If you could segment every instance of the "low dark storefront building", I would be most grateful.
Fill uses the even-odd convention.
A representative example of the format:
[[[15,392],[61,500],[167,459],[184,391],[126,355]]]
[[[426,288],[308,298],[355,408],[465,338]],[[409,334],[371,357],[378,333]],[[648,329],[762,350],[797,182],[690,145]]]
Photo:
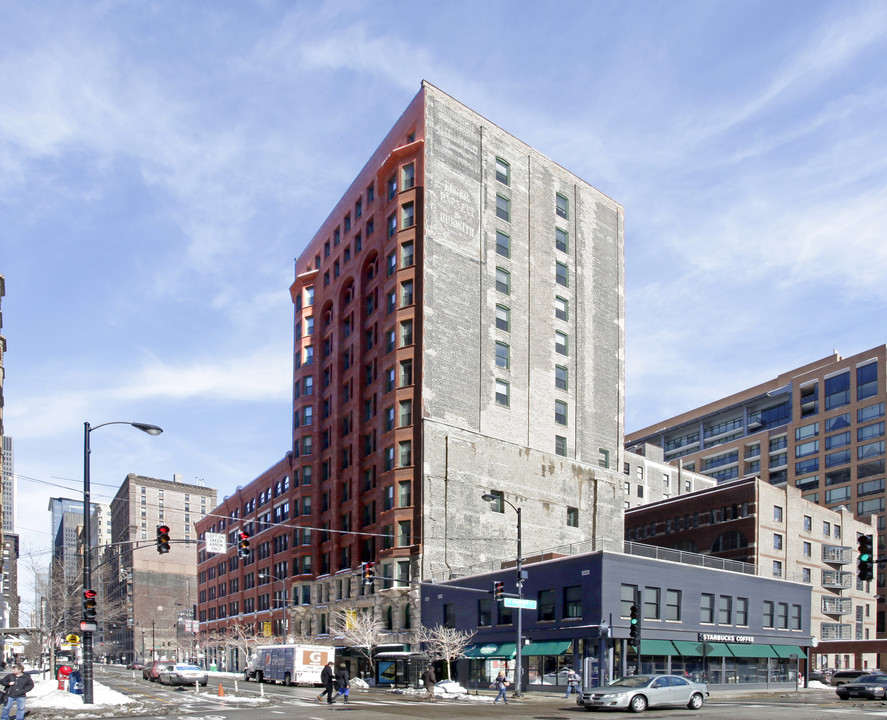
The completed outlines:
[[[713,685],[794,686],[811,642],[810,619],[811,590],[808,585],[698,565],[692,560],[703,557],[685,553],[681,556],[686,562],[673,562],[618,553],[597,552],[524,565],[522,596],[495,602],[492,592],[494,582],[503,582],[506,595],[516,595],[516,570],[508,570],[422,586],[422,622],[427,625],[443,624],[477,633],[456,667],[457,679],[468,687],[484,687],[503,668],[513,680],[517,645],[517,612],[522,612],[522,674],[524,690],[564,685],[568,668],[579,670],[587,686],[625,674],[645,672],[668,672],[686,675]],[[631,609],[634,604],[641,610],[641,641],[639,654],[628,642]]]

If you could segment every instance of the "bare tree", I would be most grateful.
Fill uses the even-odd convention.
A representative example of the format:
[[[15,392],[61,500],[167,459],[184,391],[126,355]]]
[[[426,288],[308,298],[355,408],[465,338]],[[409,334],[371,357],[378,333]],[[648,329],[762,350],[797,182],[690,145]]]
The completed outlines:
[[[383,624],[375,615],[372,608],[339,611],[333,614],[330,621],[330,627],[332,634],[342,639],[345,645],[355,648],[359,653],[365,657],[371,669],[371,675],[375,677],[375,667],[373,661],[373,652],[375,648],[385,637],[383,633]]]
[[[48,651],[50,668],[55,667],[56,647],[65,635],[79,631],[79,600],[81,593],[82,583],[79,577],[66,576],[61,559],[56,558],[52,563],[48,573],[41,572],[35,565],[31,568],[35,578],[36,593],[40,600],[40,608],[35,608],[34,621],[39,633],[41,647]]]
[[[416,633],[416,639],[423,647],[426,654],[432,659],[441,659],[445,664],[448,679],[452,677],[451,666],[452,661],[464,656],[465,649],[474,637],[475,633],[470,631],[460,631],[456,629],[437,625],[431,628],[420,625]]]

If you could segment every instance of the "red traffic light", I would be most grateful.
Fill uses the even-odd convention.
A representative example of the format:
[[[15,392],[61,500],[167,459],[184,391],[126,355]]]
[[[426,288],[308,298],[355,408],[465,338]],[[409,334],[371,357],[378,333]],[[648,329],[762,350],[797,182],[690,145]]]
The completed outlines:
[[[157,527],[157,532],[163,534],[168,534],[170,533],[170,529],[167,525],[162,525]]]
[[[91,589],[87,589],[83,591],[84,599],[91,600],[97,598],[97,592]]]

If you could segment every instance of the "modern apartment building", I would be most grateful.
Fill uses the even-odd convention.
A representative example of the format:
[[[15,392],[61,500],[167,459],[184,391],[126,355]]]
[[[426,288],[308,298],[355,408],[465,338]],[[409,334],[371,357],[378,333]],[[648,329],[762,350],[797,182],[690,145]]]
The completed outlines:
[[[625,513],[626,541],[721,558],[746,573],[798,582],[809,586],[813,595],[810,619],[811,634],[820,641],[818,649],[811,649],[810,653],[824,656],[818,662],[811,657],[811,667],[842,667],[841,657],[829,656],[828,641],[871,640],[875,638],[877,600],[873,584],[858,581],[856,577],[856,552],[858,535],[874,533],[874,517],[857,520],[848,508],[827,509],[803,499],[801,491],[788,485],[774,486],[755,477],[728,482],[694,493],[631,509]],[[875,667],[878,659],[873,653],[860,657],[865,667]],[[776,612],[770,619],[774,628],[786,620]]]
[[[861,520],[876,519],[878,556],[885,556],[885,424],[887,346],[882,345],[846,358],[837,353],[789,371],[769,381],[627,435],[626,447],[631,448],[643,443],[661,446],[666,461],[709,476],[720,482],[754,475],[774,485],[786,484],[799,489],[805,499],[833,509],[847,506]],[[887,575],[883,566],[877,567],[876,584],[882,596],[887,590]],[[878,627],[880,633],[885,629],[882,611]]]
[[[418,593],[407,594],[411,582],[456,577],[475,565],[515,553],[516,511],[520,507],[525,554],[583,541],[592,549],[621,548],[624,367],[623,208],[579,178],[428,83],[423,86],[298,258],[291,293],[295,308],[293,445],[286,497],[270,498],[272,555],[262,567],[285,579],[289,596],[325,604],[307,619],[306,633],[322,634],[332,612],[357,602],[383,602],[393,630],[408,629],[419,615]],[[226,531],[234,532],[257,519],[268,492],[265,481],[238,490],[240,508],[227,508]],[[376,598],[363,599],[356,577],[362,562],[376,562]],[[289,520],[274,525],[275,508],[287,503]],[[274,553],[276,535],[291,535],[285,551]],[[480,496],[490,493],[496,498],[493,507]]]
[[[112,552],[105,571],[93,572],[102,579],[104,591],[99,616],[104,632],[104,646],[97,646],[96,652],[111,659],[128,662],[136,658],[152,659],[181,659],[188,655],[191,642],[183,643],[181,633],[177,633],[177,622],[182,612],[193,611],[197,601],[197,535],[195,524],[217,505],[216,490],[203,485],[182,483],[178,474],[173,481],[128,474],[110,504],[111,518]],[[170,551],[164,555],[157,552],[157,527],[162,525],[170,527]]]

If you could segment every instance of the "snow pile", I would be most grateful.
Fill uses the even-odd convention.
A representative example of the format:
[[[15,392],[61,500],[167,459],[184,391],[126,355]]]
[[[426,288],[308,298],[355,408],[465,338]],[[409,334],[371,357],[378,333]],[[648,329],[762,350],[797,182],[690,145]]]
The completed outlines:
[[[360,678],[352,678],[349,680],[350,688],[355,689],[365,690],[369,688],[368,683],[364,680]]]
[[[833,690],[834,689],[831,685],[818,681],[812,680],[808,682],[807,687],[811,689]]]
[[[58,680],[51,679],[35,679],[35,687],[27,696],[26,706],[28,710],[67,709],[84,709],[83,695],[71,693],[66,690],[58,690]],[[109,706],[116,706],[138,702],[122,694],[94,681],[93,686],[94,705]]]
[[[456,682],[451,680],[444,680],[439,682],[435,686],[435,696],[452,697],[467,695],[467,692],[463,686]]]

